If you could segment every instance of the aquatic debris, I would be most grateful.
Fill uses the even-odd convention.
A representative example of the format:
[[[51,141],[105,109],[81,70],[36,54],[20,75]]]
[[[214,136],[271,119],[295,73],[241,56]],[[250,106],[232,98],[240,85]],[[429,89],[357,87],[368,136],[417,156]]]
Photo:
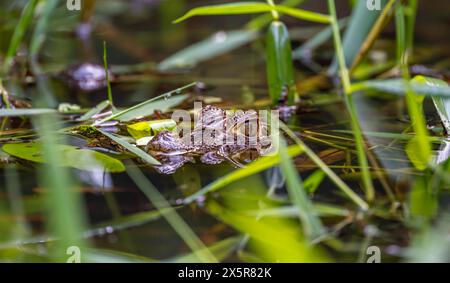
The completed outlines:
[[[177,131],[169,131],[165,130],[158,133],[146,146],[146,151],[159,160],[162,165],[154,166],[157,171],[164,174],[171,174],[186,163],[195,161],[195,157],[199,157],[202,163],[210,165],[214,165],[219,164],[226,160],[237,167],[243,167],[242,162],[249,162],[261,156],[263,152],[271,147],[272,141],[269,136],[263,135],[267,130],[267,125],[263,122],[261,122],[256,111],[252,110],[229,113],[221,108],[210,106],[203,107],[199,114],[199,118],[192,131],[186,136],[178,136]],[[256,130],[251,124],[256,125]]]
[[[107,81],[106,74],[105,70],[103,66],[89,63],[82,63],[84,64],[74,66],[70,68],[62,73],[62,77],[72,86],[84,91],[90,92],[107,86]],[[110,71],[108,75],[111,81],[114,77]]]

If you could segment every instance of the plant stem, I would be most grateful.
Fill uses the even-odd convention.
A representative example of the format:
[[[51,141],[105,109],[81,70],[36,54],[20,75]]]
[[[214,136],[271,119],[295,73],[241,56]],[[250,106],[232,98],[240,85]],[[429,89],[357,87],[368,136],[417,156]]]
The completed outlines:
[[[415,134],[415,138],[417,142],[415,155],[419,157],[422,164],[419,167],[415,164],[417,168],[421,170],[425,169],[431,155],[432,150],[429,141],[428,132],[425,119],[422,108],[423,99],[415,93],[410,84],[410,75],[408,67],[408,60],[410,55],[410,51],[412,48],[412,42],[407,42],[408,36],[407,38],[405,23],[404,7],[399,2],[396,8],[396,28],[397,50],[397,63],[402,73],[402,77],[406,83],[406,100],[408,109],[408,113],[410,117]]]
[[[135,164],[128,164],[127,168],[127,172],[129,176],[133,181],[141,190],[149,200],[158,210],[161,214],[172,227],[190,248],[200,261],[206,263],[217,263],[218,261],[208,248],[203,243],[189,226],[177,212],[173,208],[166,199],[145,176],[138,168]]]
[[[170,97],[171,95],[180,93],[184,90],[194,86],[198,83],[194,82],[182,87],[181,87],[177,89],[163,94],[143,102],[126,109],[116,113],[96,123],[97,124],[101,124],[105,122],[110,121],[127,113],[142,106],[155,101],[161,99],[165,97]]]
[[[1,72],[3,76],[7,76],[10,70],[12,65],[13,59],[25,35],[27,29],[33,17],[38,0],[30,0],[27,4],[23,10],[21,16],[20,20],[15,29],[12,37],[6,54],[4,58]]]
[[[109,75],[109,72],[107,58],[107,50],[106,41],[104,41],[103,44],[103,59],[104,63],[105,75],[107,83],[107,85],[108,99],[111,105],[114,106],[112,92]]]
[[[355,58],[352,65],[350,69],[350,73],[352,73],[356,67],[366,55],[375,42],[382,30],[388,22],[391,17],[391,12],[392,8],[397,0],[389,0],[389,1],[384,8],[381,14],[378,18],[364,43],[363,44]]]
[[[271,11],[274,20],[276,21],[279,20],[279,13],[277,11],[273,10],[272,9],[272,13]],[[272,6],[275,6],[275,4],[273,0],[267,0],[267,3]]]
[[[363,200],[354,192],[352,191],[350,187],[346,184],[337,176],[335,172],[330,169],[309,147],[290,130],[288,126],[281,121],[279,121],[281,129],[295,142],[300,146],[301,146],[308,157],[323,171],[338,188],[352,200],[363,210],[368,210],[368,204]]]
[[[344,95],[346,104],[350,117],[352,130],[354,134],[357,152],[358,160],[361,167],[363,182],[365,189],[366,197],[369,202],[373,201],[375,196],[375,191],[373,185],[368,163],[367,157],[365,153],[366,148],[363,137],[357,117],[357,115],[352,96],[351,85],[349,74],[345,61],[339,29],[337,22],[336,10],[334,0],[328,0],[328,5],[330,13],[334,40],[339,66],[340,73],[345,95]]]

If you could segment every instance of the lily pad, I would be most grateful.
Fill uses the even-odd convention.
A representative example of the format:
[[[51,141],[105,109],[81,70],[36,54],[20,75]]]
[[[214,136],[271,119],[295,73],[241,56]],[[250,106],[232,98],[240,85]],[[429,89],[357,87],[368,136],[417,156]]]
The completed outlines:
[[[109,172],[116,173],[125,171],[125,165],[119,160],[102,153],[87,149],[81,149],[77,147],[68,145],[56,145],[57,149],[63,157],[61,166],[70,167],[82,170],[93,170],[100,169]],[[29,161],[40,163],[46,163],[43,153],[41,143],[32,142],[30,143],[26,143],[8,144],[3,146],[2,150],[12,156]]]

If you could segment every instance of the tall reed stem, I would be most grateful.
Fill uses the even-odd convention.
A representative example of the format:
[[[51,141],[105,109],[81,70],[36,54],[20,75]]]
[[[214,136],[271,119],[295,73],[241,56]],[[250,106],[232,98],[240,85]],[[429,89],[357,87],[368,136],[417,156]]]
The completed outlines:
[[[359,122],[358,123],[357,113],[355,108],[351,90],[351,83],[348,70],[346,65],[339,28],[337,21],[336,10],[334,0],[328,0],[328,5],[331,18],[331,23],[339,67],[342,82],[345,95],[344,95],[347,108],[350,116],[352,131],[353,131],[356,145],[358,161],[361,167],[363,182],[365,190],[366,198],[369,202],[373,201],[375,196],[375,192],[372,181],[367,157],[365,153],[367,149],[364,143],[364,139],[362,133]]]

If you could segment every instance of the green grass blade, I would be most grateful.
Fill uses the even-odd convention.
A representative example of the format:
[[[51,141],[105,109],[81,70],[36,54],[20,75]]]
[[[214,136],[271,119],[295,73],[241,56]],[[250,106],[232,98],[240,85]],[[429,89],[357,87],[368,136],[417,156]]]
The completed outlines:
[[[152,115],[155,110],[159,110],[164,111],[168,110],[184,101],[187,97],[187,95],[177,95],[172,98],[172,95],[178,94],[187,89],[195,86],[198,82],[195,82],[179,88],[148,100],[143,102],[124,110],[118,112],[96,123],[99,124],[112,120],[129,121],[141,116],[147,116]]]
[[[326,254],[317,246],[307,245],[299,231],[299,227],[288,219],[279,217],[265,217],[249,216],[248,214],[231,209],[222,206],[214,200],[210,200],[207,204],[208,211],[225,223],[231,226],[237,230],[248,235],[251,243],[250,247],[259,257],[268,262],[321,262],[330,261]]]
[[[157,65],[158,70],[163,71],[167,71],[186,68],[191,68],[202,62],[229,52],[239,47],[254,41],[258,36],[258,32],[253,30],[235,30],[237,31],[221,32],[220,34],[215,34],[204,40],[194,44],[174,54]]]
[[[105,76],[107,84],[107,88],[108,100],[112,106],[114,105],[113,101],[113,97],[112,92],[110,78],[109,74],[110,74],[108,66],[107,47],[106,41],[104,41],[103,44],[103,59],[105,74]]]
[[[52,14],[58,5],[60,1],[58,0],[47,0],[43,9],[43,12],[38,21],[31,40],[30,47],[30,58],[34,60],[39,53],[45,41],[48,27],[48,24]]]
[[[416,93],[421,95],[435,97],[446,98],[450,98],[450,87],[446,84],[426,83],[428,82],[421,81],[420,77],[416,80],[412,79],[409,83],[403,79],[370,80],[352,85],[352,92],[356,92],[360,90],[375,89],[380,91],[387,92],[393,94],[406,96],[409,88]]]
[[[281,99],[283,94],[287,92],[288,104],[293,105],[298,98],[298,95],[295,82],[291,44],[288,30],[284,23],[277,21],[271,22],[271,24],[267,32],[266,45],[266,57],[267,79],[269,87],[269,93],[273,104],[278,104]]]
[[[440,117],[442,123],[448,135],[450,132],[450,87],[445,81],[433,78],[426,77],[420,76],[416,76],[413,81],[431,86],[446,88],[449,90],[449,98],[437,97],[432,97],[433,102]]]
[[[201,262],[208,263],[213,263],[218,261],[211,252],[202,242],[192,230],[189,226],[171,206],[165,198],[143,174],[137,167],[127,166],[127,172],[130,177],[146,196],[155,207],[160,211],[162,215],[191,249],[196,256]]]
[[[187,19],[195,16],[218,15],[226,15],[249,14],[262,13],[275,11],[286,14],[293,17],[304,20],[321,23],[329,23],[330,19],[328,15],[321,14],[304,10],[279,5],[273,6],[265,3],[255,2],[239,2],[235,3],[216,5],[195,8],[189,11],[183,16],[173,22],[178,23]]]
[[[406,151],[414,165],[419,170],[423,170],[427,167],[432,155],[432,151],[431,146],[428,140],[428,132],[425,119],[422,108],[423,97],[416,94],[413,89],[410,82],[410,76],[408,68],[408,54],[406,50],[406,42],[407,38],[406,33],[404,11],[404,7],[399,3],[397,4],[395,16],[396,20],[397,54],[397,58],[402,74],[406,89],[406,100],[409,114],[416,136],[407,144]]]
[[[281,160],[279,154],[274,156],[269,156],[263,157],[251,163],[245,167],[238,169],[223,177],[213,182],[205,187],[194,194],[186,198],[184,201],[185,204],[191,203],[200,197],[206,194],[217,190],[240,179],[244,178],[263,171],[279,164]],[[303,148],[299,146],[293,146],[288,148],[288,155],[292,157],[299,155],[303,152]]]
[[[366,1],[357,1],[356,7],[353,9],[349,24],[343,38],[342,47],[344,53],[345,63],[347,67],[351,66],[361,47],[367,36],[372,29],[381,12],[377,10],[372,11],[368,9]],[[333,63],[330,68],[329,73],[334,74],[338,71],[340,63],[338,58],[339,54],[337,53]],[[387,0],[381,0],[381,7],[385,6]]]
[[[264,14],[257,17],[246,24],[246,28],[254,30],[258,30],[264,27],[269,24],[273,20],[273,16],[268,14]],[[295,7],[299,5],[304,2],[306,1],[304,0],[286,0],[281,3],[282,6],[293,7]]]
[[[277,11],[298,19],[303,20],[319,23],[326,24],[330,24],[331,20],[330,16],[318,13],[308,11],[300,9],[284,6],[278,5],[273,8]]]
[[[160,165],[160,162],[158,161],[150,155],[136,146],[129,143],[125,140],[113,134],[111,134],[101,130],[98,131],[126,149],[147,163],[151,165]]]
[[[7,52],[3,62],[2,71],[2,76],[6,76],[9,72],[13,61],[13,59],[16,54],[19,47],[25,35],[27,29],[32,19],[38,0],[30,0],[25,7],[22,12],[21,17],[14,32]]]
[[[372,181],[367,158],[365,151],[367,151],[357,115],[351,95],[351,83],[346,63],[338,25],[337,22],[336,10],[334,0],[328,0],[328,6],[330,11],[332,27],[337,59],[345,95],[344,95],[347,108],[350,117],[352,130],[353,130],[355,139],[358,159],[362,172],[364,186],[367,200],[372,202],[375,196],[375,192]]]
[[[363,200],[346,184],[336,174],[300,139],[283,123],[280,120],[280,126],[283,131],[295,142],[302,148],[303,148],[305,152],[308,156],[335,184],[339,189],[359,206],[363,210],[368,210],[368,204]]]
[[[90,119],[94,116],[100,113],[106,109],[107,108],[111,106],[110,102],[109,100],[105,100],[97,105],[93,108],[91,109],[79,118],[78,117],[77,121],[86,121]]]
[[[195,8],[190,10],[183,16],[175,20],[174,23],[178,23],[187,19],[195,16],[218,15],[226,15],[249,14],[269,12],[273,10],[271,6],[265,3],[255,2],[235,2],[237,3],[221,4]]]
[[[51,248],[52,254],[55,261],[60,262],[65,262],[69,256],[66,255],[66,250],[70,247],[75,246],[83,250],[87,242],[82,237],[82,232],[85,226],[84,209],[79,195],[75,191],[77,185],[67,168],[59,166],[64,162],[63,158],[58,151],[55,146],[59,141],[54,129],[52,125],[55,125],[56,117],[49,115],[39,116],[35,119],[35,125],[42,140],[42,156],[46,161],[39,176],[41,185],[49,190],[46,195],[47,221],[47,226],[52,235],[59,240]]]
[[[305,234],[311,241],[323,234],[325,230],[312,204],[307,195],[297,171],[292,160],[288,154],[285,141],[281,139],[280,146],[281,169],[286,179],[286,181],[288,192],[293,204],[297,207],[298,213],[304,229]]]

